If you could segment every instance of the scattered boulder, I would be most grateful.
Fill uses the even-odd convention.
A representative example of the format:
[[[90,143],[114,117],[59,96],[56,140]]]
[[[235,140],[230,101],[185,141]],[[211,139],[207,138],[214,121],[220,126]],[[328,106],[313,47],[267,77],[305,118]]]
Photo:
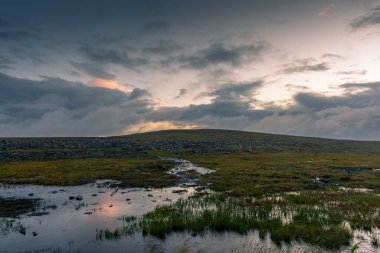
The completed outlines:
[[[172,193],[181,194],[188,192],[188,190],[186,189],[180,189],[178,190],[173,190]]]
[[[18,232],[23,235],[26,235],[26,231],[25,227],[21,227]]]
[[[79,201],[83,200],[83,196],[79,195],[75,198],[75,199]]]

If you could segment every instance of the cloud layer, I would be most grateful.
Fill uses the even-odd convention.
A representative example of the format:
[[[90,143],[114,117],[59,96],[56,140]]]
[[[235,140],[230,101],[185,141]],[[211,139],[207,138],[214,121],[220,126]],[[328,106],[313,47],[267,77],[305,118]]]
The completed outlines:
[[[0,89],[5,92],[0,92],[0,132],[5,136],[92,136],[122,134],[129,129],[139,129],[150,130],[146,127],[151,126],[156,130],[163,126],[174,128],[191,126],[215,128],[235,129],[304,135],[322,136],[336,138],[380,139],[380,83],[348,83],[341,86],[345,93],[340,96],[327,96],[309,92],[297,93],[294,97],[294,104],[285,108],[273,106],[257,107],[258,102],[255,97],[264,84],[262,80],[249,83],[232,83],[223,85],[203,95],[212,97],[211,102],[206,104],[192,105],[185,107],[164,107],[156,108],[151,95],[145,90],[137,88],[129,93],[105,88],[89,87],[80,83],[74,83],[59,79],[45,79],[38,81],[17,78],[0,74]]]

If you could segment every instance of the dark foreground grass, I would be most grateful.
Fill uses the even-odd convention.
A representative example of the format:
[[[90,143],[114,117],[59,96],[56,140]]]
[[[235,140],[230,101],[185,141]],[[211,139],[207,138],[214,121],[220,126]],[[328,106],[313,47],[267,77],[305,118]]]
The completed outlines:
[[[268,235],[274,243],[297,241],[304,242],[330,249],[337,249],[344,245],[349,245],[353,235],[353,231],[358,229],[370,231],[374,228],[380,228],[380,195],[373,193],[363,193],[351,191],[328,192],[313,191],[299,194],[268,197],[258,199],[243,197],[232,197],[225,194],[215,194],[197,195],[186,200],[182,199],[168,206],[160,206],[140,218],[125,218],[127,225],[122,228],[111,231],[107,230],[99,232],[98,238],[113,239],[139,231],[146,235],[152,235],[162,238],[173,232],[189,232],[202,234],[209,231],[216,232],[225,232],[230,231],[245,234],[256,229],[263,240]]]
[[[156,159],[140,158],[124,158],[120,159],[106,158],[104,159],[66,159],[50,161],[31,161],[13,162],[0,164],[0,183],[13,184],[63,185],[78,185],[92,182],[98,179],[110,179],[122,181],[122,186],[135,187],[163,187],[173,185],[176,179],[175,176],[166,173],[168,169],[173,165],[169,162]]]
[[[19,216],[20,215],[33,211],[39,206],[39,200],[37,199],[6,199],[0,198],[0,218],[5,218],[3,217],[11,218],[15,218]]]

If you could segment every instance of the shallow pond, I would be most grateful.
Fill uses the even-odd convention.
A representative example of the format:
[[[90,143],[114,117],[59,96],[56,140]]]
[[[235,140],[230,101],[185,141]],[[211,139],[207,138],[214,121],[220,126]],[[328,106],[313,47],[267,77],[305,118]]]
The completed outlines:
[[[201,174],[213,172],[211,170],[194,165],[185,160],[171,159],[178,164],[169,172],[179,176],[179,186],[159,189],[129,188],[120,190],[117,186],[118,182],[107,180],[98,181],[94,183],[80,186],[66,187],[21,185],[0,185],[0,198],[16,198],[41,199],[39,210],[21,215],[14,223],[19,225],[12,229],[0,231],[0,252],[14,253],[21,252],[80,252],[84,253],[111,252],[303,252],[307,249],[317,249],[301,244],[295,243],[288,245],[276,246],[269,239],[260,240],[257,233],[253,232],[245,236],[241,236],[235,233],[226,233],[222,234],[210,233],[203,236],[195,236],[188,233],[173,233],[164,240],[149,236],[143,236],[139,233],[113,240],[100,240],[97,236],[100,231],[106,229],[116,229],[124,224],[119,218],[123,216],[138,216],[152,210],[158,205],[163,205],[182,198],[186,198],[197,190],[197,178],[193,176],[182,176],[185,171],[194,170]],[[5,219],[0,218],[4,223]]]

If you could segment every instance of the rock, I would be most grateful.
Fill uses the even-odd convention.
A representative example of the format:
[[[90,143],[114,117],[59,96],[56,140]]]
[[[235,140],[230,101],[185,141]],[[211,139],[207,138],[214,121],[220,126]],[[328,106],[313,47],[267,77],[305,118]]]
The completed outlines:
[[[180,189],[178,190],[173,190],[172,193],[181,194],[186,193],[184,192],[188,192],[188,190],[186,189]]]
[[[196,186],[195,191],[199,192],[204,190],[207,188],[204,186],[200,186],[198,187],[197,188]]]
[[[27,234],[26,233],[26,231],[25,227],[21,227],[18,232],[22,234],[23,235]]]
[[[97,194],[92,194],[92,196],[97,196]]]
[[[33,236],[37,236],[39,234],[37,232],[33,232],[32,234]]]
[[[50,192],[52,194],[57,194],[59,192],[55,190]]]
[[[33,193],[29,193],[28,196],[34,196],[34,194]]]
[[[132,199],[128,198],[127,197],[126,201],[130,201]]]
[[[74,196],[70,196],[69,199],[70,200],[72,200],[76,198]]]
[[[91,213],[93,212],[84,212],[84,214],[89,215],[93,214]]]
[[[75,199],[79,201],[83,200],[83,197],[80,195],[78,195]]]
[[[148,194],[148,197],[153,197],[153,195],[152,194]]]
[[[113,208],[113,204],[112,204],[108,206],[111,208],[112,206]]]

